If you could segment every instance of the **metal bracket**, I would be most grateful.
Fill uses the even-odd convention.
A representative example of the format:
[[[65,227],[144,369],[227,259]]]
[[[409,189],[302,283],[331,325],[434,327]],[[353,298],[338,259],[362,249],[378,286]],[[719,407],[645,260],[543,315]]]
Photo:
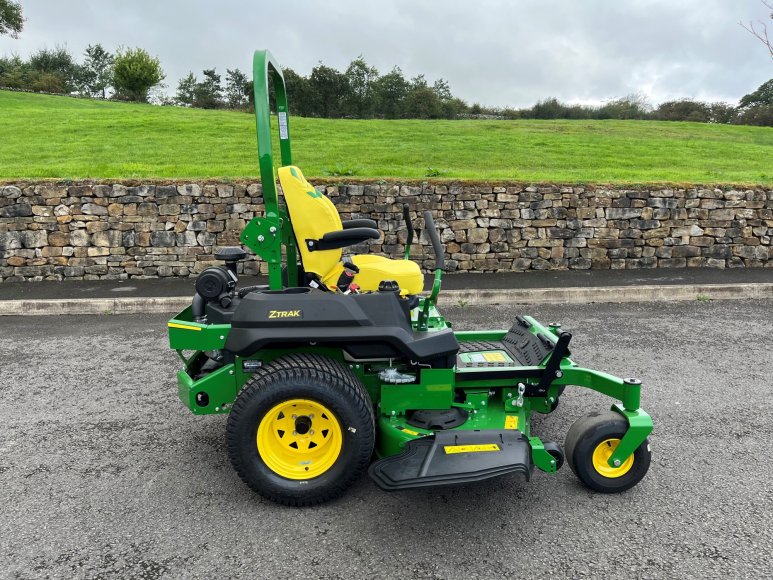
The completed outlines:
[[[571,333],[558,331],[558,339],[543,371],[538,384],[534,385],[528,384],[525,395],[531,397],[535,397],[546,396],[549,388],[554,380],[562,377],[563,373],[560,368],[561,361],[569,354],[568,346],[572,337]]]
[[[653,429],[653,423],[651,417],[641,409],[633,410],[629,410],[620,404],[613,404],[611,409],[621,414],[627,420],[629,427],[617,447],[608,460],[609,467],[617,467],[629,458],[644,441]]]
[[[263,217],[255,217],[246,225],[239,239],[256,254],[269,264],[281,262],[281,237],[280,233],[282,226],[282,220]]]
[[[532,453],[532,461],[537,468],[545,472],[552,473],[557,471],[557,466],[555,458],[545,449],[541,440],[537,437],[530,437],[528,438]]]

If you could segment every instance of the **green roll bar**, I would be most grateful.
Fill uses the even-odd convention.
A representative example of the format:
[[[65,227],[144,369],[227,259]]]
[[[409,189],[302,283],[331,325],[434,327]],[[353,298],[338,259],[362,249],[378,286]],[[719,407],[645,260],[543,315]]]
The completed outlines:
[[[289,222],[289,216],[285,207],[279,207],[274,160],[269,97],[269,77],[273,83],[277,113],[281,166],[292,165],[292,160],[287,93],[281,67],[269,50],[256,50],[253,57],[253,85],[258,154],[263,200],[265,207],[265,216],[253,218],[239,237],[245,245],[267,262],[269,271],[269,287],[274,290],[282,289],[282,246],[284,246],[287,263],[287,283],[291,286],[297,285],[297,252],[296,243]]]

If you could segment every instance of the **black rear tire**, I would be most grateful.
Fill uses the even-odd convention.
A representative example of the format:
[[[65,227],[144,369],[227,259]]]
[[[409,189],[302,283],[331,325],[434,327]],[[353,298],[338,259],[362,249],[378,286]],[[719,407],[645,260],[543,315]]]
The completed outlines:
[[[227,434],[227,449],[233,466],[243,481],[252,489],[267,499],[286,505],[303,506],[318,504],[340,496],[365,470],[372,456],[375,444],[375,422],[370,398],[358,378],[344,364],[323,356],[310,354],[296,354],[285,356],[266,364],[247,382],[237,398],[228,419]],[[326,471],[308,479],[289,477],[268,465],[274,460],[266,455],[271,449],[258,449],[258,429],[268,412],[287,401],[309,400],[331,411],[335,418],[334,423],[340,426],[340,452]],[[304,429],[314,428],[312,420]]]
[[[634,451],[632,464],[628,465],[628,460],[618,469],[610,468],[598,460],[594,461],[594,453],[598,449],[601,456],[603,456],[603,446],[622,438],[628,430],[628,424],[624,417],[613,411],[593,412],[577,420],[570,429],[567,435],[564,446],[567,463],[583,484],[589,488],[602,493],[618,493],[630,489],[641,481],[648,471],[651,461],[650,441],[647,439]]]

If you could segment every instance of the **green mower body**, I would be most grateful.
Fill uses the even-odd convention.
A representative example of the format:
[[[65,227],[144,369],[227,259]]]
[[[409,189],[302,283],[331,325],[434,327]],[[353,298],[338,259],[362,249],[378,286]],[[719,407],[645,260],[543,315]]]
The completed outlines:
[[[435,252],[436,268],[434,286],[428,295],[406,295],[394,281],[384,278],[376,291],[358,292],[356,267],[345,263],[345,282],[336,287],[304,269],[297,245],[313,241],[299,239],[287,206],[280,205],[276,187],[268,103],[268,74],[272,75],[276,97],[282,166],[292,166],[286,93],[280,67],[267,50],[254,53],[255,108],[265,215],[251,220],[242,234],[241,241],[268,264],[269,285],[239,289],[236,264],[246,256],[240,248],[223,249],[217,256],[226,266],[206,269],[199,277],[191,305],[168,322],[169,342],[184,364],[177,376],[179,398],[195,414],[229,413],[228,448],[233,465],[247,485],[270,499],[295,506],[318,503],[340,495],[365,469],[378,486],[387,491],[474,482],[507,474],[520,474],[529,480],[534,468],[551,473],[567,462],[585,485],[600,492],[622,492],[641,481],[649,466],[651,419],[640,407],[641,382],[581,367],[570,358],[570,335],[557,324],[543,325],[529,316],[518,316],[509,329],[455,332],[435,307],[441,285],[444,252],[430,210],[424,213],[424,225]],[[584,416],[570,430],[564,447],[531,434],[531,413],[552,413],[567,386],[585,387],[613,398],[609,410]],[[333,232],[316,241],[329,245],[356,243],[370,220],[356,220],[348,235]],[[406,260],[413,237],[410,208],[403,208],[407,232]]]

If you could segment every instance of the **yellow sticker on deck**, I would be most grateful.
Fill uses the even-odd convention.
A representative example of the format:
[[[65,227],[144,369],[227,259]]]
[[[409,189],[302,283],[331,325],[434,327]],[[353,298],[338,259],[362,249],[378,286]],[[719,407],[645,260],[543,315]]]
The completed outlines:
[[[169,328],[176,328],[180,329],[197,331],[201,331],[202,329],[201,327],[186,325],[178,323],[169,322],[168,325]]]
[[[479,444],[475,445],[448,445],[443,447],[446,454],[464,453],[491,452],[500,451],[498,444]]]
[[[514,430],[518,428],[518,416],[506,416],[505,421],[504,428]]]
[[[483,356],[486,362],[509,362],[502,352],[484,352]]]
[[[405,428],[403,428],[400,430],[404,433],[411,435],[418,436],[419,434],[418,432]]]

